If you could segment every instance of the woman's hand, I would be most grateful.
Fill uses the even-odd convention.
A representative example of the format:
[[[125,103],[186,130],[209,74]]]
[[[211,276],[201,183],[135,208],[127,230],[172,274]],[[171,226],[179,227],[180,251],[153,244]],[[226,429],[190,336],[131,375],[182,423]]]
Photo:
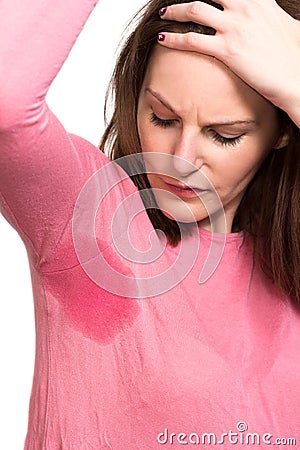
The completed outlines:
[[[286,111],[298,126],[300,126],[300,23],[288,14],[273,0],[217,0],[224,9],[223,11],[200,1],[173,5],[160,12],[162,19],[186,22],[190,21],[209,26],[216,30],[216,34],[211,36],[197,33],[165,33],[159,39],[160,44],[170,48],[197,52],[215,57],[227,66],[248,84],[274,104]]]

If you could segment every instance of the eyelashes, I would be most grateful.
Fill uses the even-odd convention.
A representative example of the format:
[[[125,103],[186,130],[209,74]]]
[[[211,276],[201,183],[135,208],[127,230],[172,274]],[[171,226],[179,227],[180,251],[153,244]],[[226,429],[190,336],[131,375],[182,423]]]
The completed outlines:
[[[212,131],[211,129],[210,134],[213,140],[214,141],[224,146],[235,146],[239,143],[243,136],[243,135],[231,138],[227,138],[217,133],[213,130]],[[150,115],[150,121],[156,126],[158,126],[165,129],[170,127],[174,125],[178,122],[178,119],[167,119],[169,120],[160,119],[156,114],[152,112]]]
[[[150,117],[150,121],[155,124],[153,125],[159,126],[163,128],[167,128],[173,125],[177,122],[177,119],[171,119],[167,120],[161,119],[153,113],[151,113]]]
[[[214,131],[212,131],[212,139],[217,142],[220,143],[225,146],[233,146],[237,145],[240,141],[243,135],[237,137],[231,138],[226,138],[223,136],[219,134]]]

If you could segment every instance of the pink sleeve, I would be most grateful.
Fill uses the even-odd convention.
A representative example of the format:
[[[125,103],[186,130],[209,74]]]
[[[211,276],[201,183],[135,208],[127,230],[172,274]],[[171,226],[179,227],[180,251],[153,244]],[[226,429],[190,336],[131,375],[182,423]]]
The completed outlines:
[[[18,232],[37,263],[48,257],[54,249],[67,223],[71,219],[75,201],[85,181],[96,170],[99,160],[104,157],[97,148],[69,135],[55,116],[47,107],[45,97],[51,83],[60,69],[93,8],[98,0],[1,0],[0,5],[0,202],[0,211]]]

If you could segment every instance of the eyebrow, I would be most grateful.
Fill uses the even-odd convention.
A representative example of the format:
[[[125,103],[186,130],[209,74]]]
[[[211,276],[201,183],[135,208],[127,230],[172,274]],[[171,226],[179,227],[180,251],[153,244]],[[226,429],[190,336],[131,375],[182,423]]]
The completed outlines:
[[[169,110],[173,113],[177,115],[177,114],[174,110],[164,98],[159,95],[161,94],[159,94],[148,87],[148,88],[145,89],[145,92],[149,92],[152,95],[158,100]]]
[[[252,125],[257,126],[259,121],[251,119],[247,119],[249,120],[238,120],[228,121],[213,123],[209,124],[209,127],[216,126],[223,126],[244,125]],[[161,104],[174,114],[178,115],[176,112],[168,102],[158,93],[151,89],[151,88],[147,87],[144,92],[148,92],[158,100],[159,100]]]

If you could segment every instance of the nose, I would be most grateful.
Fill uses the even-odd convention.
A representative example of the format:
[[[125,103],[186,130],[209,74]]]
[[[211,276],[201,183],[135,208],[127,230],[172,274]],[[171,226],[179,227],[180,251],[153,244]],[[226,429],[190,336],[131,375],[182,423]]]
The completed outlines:
[[[174,168],[179,175],[183,176],[187,176],[201,168],[204,162],[203,153],[201,149],[201,143],[199,130],[192,129],[183,131],[174,144],[173,155],[177,157],[173,159],[173,164]]]

